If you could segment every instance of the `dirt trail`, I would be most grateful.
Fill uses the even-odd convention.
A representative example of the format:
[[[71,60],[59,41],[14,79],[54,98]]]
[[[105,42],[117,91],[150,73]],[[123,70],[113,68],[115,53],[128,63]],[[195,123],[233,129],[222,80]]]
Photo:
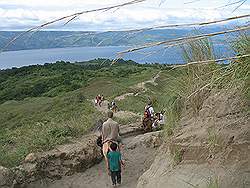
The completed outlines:
[[[137,117],[138,115],[138,119],[139,118],[138,114],[128,111],[119,111],[115,113],[114,112],[114,117],[121,118],[121,119],[133,117]],[[101,106],[94,106],[98,109],[97,110],[103,113],[107,113],[109,111],[108,107],[108,103],[110,103],[107,100],[103,101],[103,102]]]
[[[129,92],[131,93],[126,93],[116,97],[115,100],[118,101],[123,100],[128,96],[134,96],[132,95],[136,96],[140,94],[140,93],[144,93],[148,90],[147,89],[145,85],[148,83],[152,84],[156,86],[159,84],[155,82],[160,76],[161,71],[159,71],[156,75],[149,80],[142,82],[138,83],[130,88],[133,88],[131,89],[142,90],[141,92],[133,93]]]
[[[52,188],[107,188],[112,187],[110,177],[107,175],[104,161],[100,162],[102,163],[96,165],[91,168],[86,170],[84,173],[79,173],[72,176],[68,176],[56,181],[52,182],[45,180],[31,184],[27,188],[41,188],[45,187]],[[133,148],[129,148],[131,137],[129,137],[124,139],[125,148],[122,151],[123,158],[126,162],[126,166],[124,171],[122,174],[122,183],[121,188],[135,188],[137,184],[138,179],[150,166],[153,162],[156,150],[155,148],[146,147],[140,146]]]
[[[159,84],[155,82],[160,76],[161,71],[159,71],[154,77],[149,80],[136,84],[133,88],[137,89],[141,89],[145,91],[147,91],[147,89],[145,85],[148,83],[155,85],[155,86]]]
[[[144,134],[138,135],[138,129],[140,126],[140,122],[122,126],[121,125],[121,135],[123,135],[122,133],[129,133],[127,137],[123,139],[124,146],[122,150],[122,155],[126,165],[125,169],[122,173],[122,183],[121,188],[136,188],[139,177],[149,168],[152,163],[154,159],[156,154],[157,148],[160,144],[159,138],[159,134],[151,133]],[[53,181],[47,179],[36,182],[31,183],[27,188],[41,188],[45,187],[52,188],[107,188],[112,187],[110,178],[106,172],[104,160],[98,164],[93,166],[82,173],[75,174],[71,176],[66,176],[59,180]],[[123,118],[127,118],[135,116],[139,116],[132,112],[124,111],[120,111],[114,114],[115,117]],[[141,87],[145,90],[146,89],[145,84],[150,83],[156,84],[155,81],[159,76],[160,72],[150,80],[149,80],[136,85],[135,87]],[[104,113],[108,113],[108,101],[104,101],[101,106],[95,106],[100,112]],[[132,94],[126,94],[120,97],[120,99],[124,99],[127,96]]]

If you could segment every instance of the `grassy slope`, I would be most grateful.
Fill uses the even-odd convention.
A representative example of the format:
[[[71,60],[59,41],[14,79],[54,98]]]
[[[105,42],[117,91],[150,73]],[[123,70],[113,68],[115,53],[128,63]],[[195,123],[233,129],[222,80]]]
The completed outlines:
[[[172,70],[162,70],[160,77],[156,80],[157,86],[150,84],[146,84],[148,91],[137,96],[129,96],[124,100],[117,103],[120,109],[132,111],[138,113],[143,113],[143,108],[148,100],[149,96],[152,100],[155,111],[159,113],[163,108],[166,112],[167,121],[165,126],[166,134],[168,136],[173,133],[173,129],[178,125],[178,121],[182,113],[185,113],[186,109],[190,109],[194,115],[197,115],[209,91],[214,90],[220,91],[220,89],[227,90],[234,90],[236,89],[246,95],[246,99],[241,100],[249,100],[249,58],[242,58],[237,61],[232,61],[230,64],[220,65],[214,63],[208,64],[189,66]],[[186,55],[186,61],[189,62],[210,59],[214,58],[212,47],[208,40],[203,40],[184,45],[184,55]],[[248,35],[242,35],[236,41],[234,50],[239,54],[249,54],[250,39]]]
[[[46,97],[28,98],[22,101],[10,101],[1,105],[0,110],[1,131],[0,134],[0,157],[1,165],[8,166],[12,166],[18,164],[30,151],[40,151],[45,149],[49,149],[58,144],[60,144],[66,141],[71,137],[76,137],[85,133],[93,124],[94,113],[96,117],[100,116],[86,99],[82,99],[78,95],[71,92],[64,96],[51,98]]]
[[[50,149],[59,144],[67,142],[72,138],[80,137],[87,132],[102,115],[94,108],[90,100],[100,93],[110,100],[114,97],[123,93],[129,92],[129,87],[139,82],[150,79],[158,70],[153,67],[143,67],[135,65],[125,65],[114,67],[102,67],[101,69],[89,68],[84,68],[80,72],[81,67],[67,64],[60,64],[58,65],[49,65],[30,68],[31,67],[14,70],[14,73],[10,71],[7,76],[4,74],[0,75],[1,85],[9,93],[8,97],[12,96],[11,100],[5,98],[6,94],[0,92],[2,101],[0,105],[0,165],[7,166],[14,166],[20,163],[28,153]],[[41,93],[34,93],[38,96],[33,96],[35,86],[43,80],[50,80]],[[55,87],[53,87],[53,77],[60,77]],[[75,89],[71,87],[72,82],[77,83],[80,87]],[[65,78],[74,72],[67,83],[65,85]],[[26,84],[21,86],[17,85],[27,82],[31,83],[26,88]],[[85,75],[84,79],[80,76],[87,72],[89,76]],[[20,86],[22,91],[30,91],[25,93],[19,91]],[[31,94],[31,98],[26,96]],[[20,95],[11,95],[15,93]],[[55,88],[63,88],[60,90]]]
[[[57,65],[60,67],[54,67],[55,71],[64,70],[64,72],[49,72],[49,76],[60,76],[55,87],[52,78],[41,94],[33,91],[35,90],[29,90],[33,98],[26,98],[20,101],[7,101],[4,96],[10,96],[15,97],[15,95],[0,94],[0,101],[4,101],[0,106],[1,129],[0,136],[0,165],[11,166],[18,164],[24,157],[28,153],[32,151],[48,149],[57,144],[65,142],[70,137],[77,137],[82,135],[93,122],[93,118],[98,114],[87,99],[92,99],[98,94],[104,94],[106,98],[111,99],[123,93],[132,92],[130,86],[143,81],[148,80],[160,70],[156,67],[144,66],[140,66],[131,64],[128,66],[124,65],[116,67],[94,67],[94,69],[85,70],[81,71],[81,67],[67,69],[64,65]],[[155,111],[166,110],[167,122],[166,128],[167,134],[171,134],[180,117],[181,111],[187,105],[191,106],[196,112],[202,102],[203,91],[202,87],[206,86],[206,89],[235,88],[248,90],[247,82],[249,70],[249,58],[245,58],[236,63],[232,63],[227,66],[202,65],[188,67],[183,69],[168,70],[163,68],[159,78],[155,81],[159,84],[157,87],[151,84],[146,84],[148,91],[137,96],[130,96],[118,103],[119,108],[123,110],[127,110],[142,114],[145,105],[149,97],[153,100]],[[5,82],[5,77],[0,77],[0,83],[4,83],[0,87],[4,88],[6,84],[8,93],[16,86],[15,79],[22,83],[14,74]],[[249,46],[249,38],[242,43],[237,44],[241,46],[243,50],[236,51],[240,54],[247,54],[244,50],[248,50]],[[200,59],[208,59],[202,52],[192,51],[190,59],[196,60],[196,54],[201,54],[205,56]],[[32,83],[27,86],[36,85],[37,73],[33,75]],[[26,91],[26,85],[24,85],[21,91]],[[23,93],[17,90],[24,97],[27,93]],[[193,95],[190,95],[196,91],[199,91]],[[44,75],[45,81],[48,76]],[[198,100],[199,104],[194,103]],[[80,76],[84,75],[84,79]],[[88,115],[92,113],[92,117]],[[188,103],[183,104],[184,101]]]
[[[172,134],[173,130],[178,122],[181,113],[180,106],[180,102],[179,100],[180,96],[179,91],[182,86],[180,82],[182,78],[186,71],[184,70],[162,70],[158,79],[157,78],[155,82],[159,85],[154,85],[149,83],[145,84],[148,90],[146,92],[136,96],[129,96],[124,99],[126,100],[118,101],[118,105],[120,109],[132,111],[139,114],[143,115],[144,111],[144,108],[147,103],[149,97],[153,101],[153,105],[155,112],[159,112],[164,109],[165,113],[165,117],[167,120],[165,126],[166,135]]]
[[[148,83],[144,86],[146,86],[148,90],[146,92],[136,96],[129,96],[125,98],[127,99],[118,102],[119,107],[122,109],[132,111],[136,113],[139,113],[143,114],[143,109],[147,102],[149,97],[151,98],[154,104],[155,111],[160,111],[166,108],[168,103],[170,102],[177,97],[178,94],[173,91],[172,88],[177,86],[176,85],[176,78],[180,77],[181,76],[181,72],[176,70],[161,70],[161,72],[159,77],[155,82],[159,85],[154,85],[150,83]]]

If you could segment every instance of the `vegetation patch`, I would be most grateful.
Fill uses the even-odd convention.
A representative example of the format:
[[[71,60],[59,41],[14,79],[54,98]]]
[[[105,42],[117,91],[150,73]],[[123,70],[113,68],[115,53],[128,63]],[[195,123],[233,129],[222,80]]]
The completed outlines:
[[[158,69],[152,66],[142,66],[132,61],[128,61],[120,60],[115,64],[111,66],[112,60],[102,59],[97,59],[87,62],[73,64],[65,62],[58,62],[54,64],[37,65],[0,71],[0,119],[1,123],[0,140],[0,165],[8,167],[18,165],[24,159],[27,154],[51,149],[57,145],[70,141],[73,138],[79,137],[87,133],[93,126],[98,119],[102,118],[102,115],[94,108],[91,100],[98,94],[103,94],[106,98],[111,100],[116,96],[131,90],[131,86],[150,78]],[[135,118],[117,120],[122,124],[129,122],[134,122]]]

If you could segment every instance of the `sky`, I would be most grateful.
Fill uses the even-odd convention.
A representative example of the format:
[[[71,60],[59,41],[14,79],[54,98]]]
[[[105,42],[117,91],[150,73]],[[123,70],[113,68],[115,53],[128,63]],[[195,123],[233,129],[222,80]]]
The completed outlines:
[[[64,25],[65,22],[61,22],[50,26],[44,29],[55,30],[72,30],[93,31],[116,30],[120,30],[138,28],[161,25],[167,24],[186,23],[205,21],[210,21],[250,13],[250,0],[246,1],[240,8],[233,12],[233,11],[238,4],[230,6],[222,7],[227,4],[238,1],[239,0],[146,0],[145,2],[116,9],[103,12],[99,12],[84,14],[68,24]],[[67,15],[81,11],[95,9],[123,3],[132,0],[0,0],[0,30],[24,30]]]

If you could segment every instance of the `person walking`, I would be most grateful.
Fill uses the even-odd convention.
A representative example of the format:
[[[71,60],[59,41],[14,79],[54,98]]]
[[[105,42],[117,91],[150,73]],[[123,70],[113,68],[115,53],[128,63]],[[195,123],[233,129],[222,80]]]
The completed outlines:
[[[111,104],[111,109],[113,112],[113,113],[117,112],[117,106],[115,102],[115,100],[113,100]]]
[[[152,131],[152,125],[154,121],[154,108],[153,110],[151,99],[145,107],[144,110],[143,126],[145,132]]]
[[[98,98],[98,104],[101,108],[102,99],[101,101],[101,95],[99,93]]]
[[[95,99],[95,106],[97,106],[99,102],[98,95],[97,95]]]
[[[108,161],[109,170],[109,174],[111,177],[113,187],[116,187],[117,183],[119,186],[121,183],[121,167],[124,166],[124,163],[121,158],[121,154],[118,150],[117,152],[118,145],[115,143],[111,143],[110,147],[110,151],[107,155]]]
[[[119,149],[120,135],[120,131],[118,123],[113,120],[113,113],[114,112],[110,111],[108,113],[108,120],[103,123],[102,130],[102,142],[103,146],[102,149],[104,157],[106,164],[107,171],[109,172],[108,160],[107,155],[110,148],[111,143],[115,143],[118,145],[118,149]]]

